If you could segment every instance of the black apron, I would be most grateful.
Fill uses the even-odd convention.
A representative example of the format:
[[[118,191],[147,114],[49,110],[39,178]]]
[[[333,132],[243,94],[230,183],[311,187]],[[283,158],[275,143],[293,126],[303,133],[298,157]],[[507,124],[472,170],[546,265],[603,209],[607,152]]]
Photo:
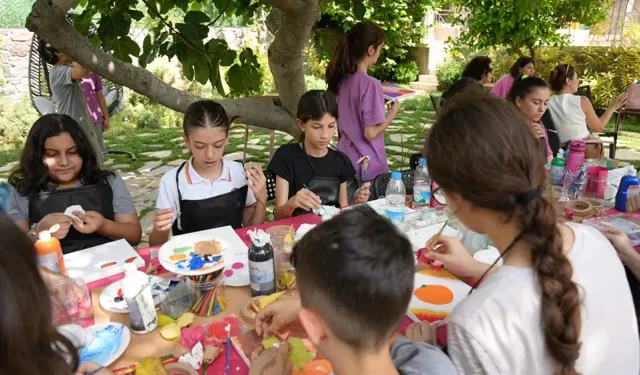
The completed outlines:
[[[176,174],[176,183],[178,195],[180,212],[172,227],[173,235],[177,235],[211,229],[230,225],[235,229],[241,228],[248,189],[247,185],[237,189],[232,190],[231,192],[207,199],[197,200],[183,200],[179,186],[179,174],[187,162],[184,162],[179,168]]]
[[[317,195],[321,199],[322,205],[340,207],[339,199],[341,182],[339,178],[335,177],[329,177],[317,176],[315,169],[302,143],[302,148],[306,155],[307,159],[313,170],[313,177],[307,186],[310,191]],[[297,216],[305,214],[310,212],[300,208],[296,208],[292,214],[292,216]],[[345,157],[340,151],[338,151]],[[346,171],[346,164],[345,169]]]
[[[29,226],[40,221],[49,214],[54,213],[63,213],[67,207],[74,205],[80,205],[86,211],[95,211],[101,214],[105,219],[114,220],[113,201],[113,192],[109,183],[105,180],[92,185],[63,189],[59,189],[49,192],[45,192],[35,195],[29,196]],[[79,232],[72,226],[67,235],[61,242],[63,253],[66,254],[111,242],[112,240],[97,233],[85,234]]]

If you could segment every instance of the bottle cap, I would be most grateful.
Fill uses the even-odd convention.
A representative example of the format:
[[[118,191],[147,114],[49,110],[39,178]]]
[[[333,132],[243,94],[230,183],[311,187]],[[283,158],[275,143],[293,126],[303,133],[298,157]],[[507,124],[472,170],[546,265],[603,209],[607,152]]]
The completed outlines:
[[[45,230],[38,233],[39,240],[46,241],[50,240],[52,236],[51,233],[51,231],[47,230]]]
[[[402,176],[401,172],[397,171],[396,172],[392,172],[391,175],[392,179],[401,179],[402,177]]]
[[[419,160],[419,164],[422,165],[426,165],[427,161],[427,159],[425,158],[420,158]]]
[[[562,167],[566,167],[566,159],[558,157],[557,157],[553,159],[551,165],[554,166]]]
[[[135,263],[131,262],[133,263],[125,263],[123,266],[123,270],[125,273],[125,274],[137,271],[137,267],[136,267]]]

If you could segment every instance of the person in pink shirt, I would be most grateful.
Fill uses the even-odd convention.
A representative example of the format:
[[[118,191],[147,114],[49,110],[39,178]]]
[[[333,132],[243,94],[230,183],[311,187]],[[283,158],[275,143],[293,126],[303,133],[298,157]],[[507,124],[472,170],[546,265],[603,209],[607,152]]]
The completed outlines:
[[[535,75],[535,63],[533,58],[524,56],[526,57],[520,57],[512,66],[509,74],[503,76],[499,79],[491,90],[491,93],[500,97],[506,98],[515,80],[520,74],[524,74],[528,76],[532,76]]]
[[[110,118],[106,101],[103,91],[103,85],[100,77],[96,73],[92,72],[89,75],[81,79],[80,85],[87,104],[88,109],[95,127],[95,130],[99,145],[102,151],[104,151],[103,131],[107,131],[110,126]]]
[[[531,76],[520,75],[515,81],[511,89],[507,95],[507,100],[513,103],[518,109],[529,126],[534,136],[539,139],[541,145],[543,145],[545,154],[549,163],[553,158],[553,154],[549,145],[546,127],[542,124],[541,119],[546,111],[550,96],[550,91],[545,81],[540,78]]]
[[[378,25],[371,22],[359,22],[343,35],[335,49],[326,73],[328,89],[336,95],[340,117],[338,125],[339,133],[338,148],[348,156],[363,180],[373,180],[376,176],[389,172],[384,139],[384,132],[398,113],[399,105],[397,101],[391,102],[386,113],[382,87],[379,81],[367,74],[368,69],[377,62],[386,37]],[[364,156],[370,156],[370,164],[365,173],[357,161]]]

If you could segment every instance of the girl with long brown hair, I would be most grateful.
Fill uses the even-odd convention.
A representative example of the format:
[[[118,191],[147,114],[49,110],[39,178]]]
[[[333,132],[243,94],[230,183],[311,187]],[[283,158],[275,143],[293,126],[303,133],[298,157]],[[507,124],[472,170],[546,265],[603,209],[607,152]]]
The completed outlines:
[[[494,268],[474,260],[457,239],[450,237],[441,238],[437,249],[427,255],[481,279],[479,286],[456,307],[449,318],[448,350],[459,372],[466,374],[556,374],[562,375],[593,374],[638,374],[640,370],[640,349],[633,303],[622,265],[609,241],[595,228],[573,223],[559,224],[554,207],[546,196],[545,159],[527,125],[515,107],[500,98],[486,95],[458,98],[441,116],[431,130],[427,155],[431,175],[444,191],[449,208],[463,224],[475,232],[487,234],[500,250],[504,265]]]
[[[78,354],[71,341],[59,333],[52,324],[52,314],[49,298],[49,293],[44,281],[37,268],[36,255],[32,241],[6,216],[0,212],[0,232],[4,238],[0,243],[0,348],[0,374],[61,375],[82,374],[96,369],[98,365],[94,363],[88,363],[78,366]],[[108,375],[113,373],[107,370],[101,370],[95,375]]]
[[[348,156],[354,166],[359,169],[358,174],[365,178],[362,168],[357,161],[364,156],[370,156],[370,164],[366,174],[368,180],[373,180],[377,175],[389,172],[385,147],[384,132],[398,113],[399,105],[398,100],[392,101],[385,115],[385,103],[381,83],[367,74],[368,69],[377,62],[385,40],[385,35],[378,25],[372,22],[359,22],[343,35],[335,49],[330,63],[327,68],[326,77],[329,91],[336,95],[340,117],[338,126],[339,138],[338,148]]]

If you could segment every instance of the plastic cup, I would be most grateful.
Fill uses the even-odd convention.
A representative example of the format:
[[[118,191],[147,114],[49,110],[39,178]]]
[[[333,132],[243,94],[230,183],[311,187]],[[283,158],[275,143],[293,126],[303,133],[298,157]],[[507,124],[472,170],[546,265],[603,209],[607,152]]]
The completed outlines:
[[[71,278],[65,277],[51,286],[50,297],[53,314],[54,325],[57,326],[71,323],[79,325],[85,328],[94,324],[94,316],[91,295],[86,285],[83,281]]]

